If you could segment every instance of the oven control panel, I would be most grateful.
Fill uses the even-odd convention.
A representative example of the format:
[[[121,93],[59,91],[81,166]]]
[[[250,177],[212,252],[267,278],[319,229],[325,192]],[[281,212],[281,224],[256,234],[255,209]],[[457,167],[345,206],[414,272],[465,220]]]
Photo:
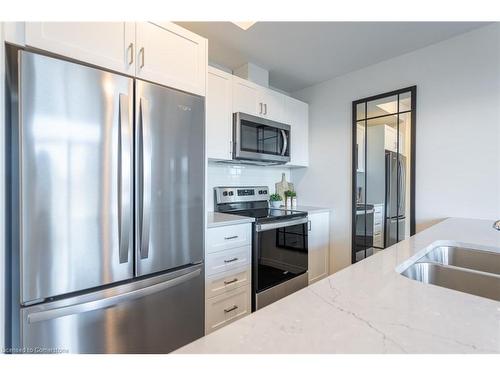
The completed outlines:
[[[265,201],[269,200],[269,188],[266,186],[258,186],[256,187],[218,187],[214,188],[215,194],[215,204],[232,203],[254,201]]]

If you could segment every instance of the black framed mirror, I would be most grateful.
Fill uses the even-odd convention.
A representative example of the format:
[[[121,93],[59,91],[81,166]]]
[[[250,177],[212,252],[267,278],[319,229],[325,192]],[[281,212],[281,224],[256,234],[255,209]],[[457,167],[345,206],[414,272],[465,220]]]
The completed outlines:
[[[415,192],[416,118],[416,86],[413,86],[353,101],[352,106],[353,131],[352,156],[352,264],[415,234]]]

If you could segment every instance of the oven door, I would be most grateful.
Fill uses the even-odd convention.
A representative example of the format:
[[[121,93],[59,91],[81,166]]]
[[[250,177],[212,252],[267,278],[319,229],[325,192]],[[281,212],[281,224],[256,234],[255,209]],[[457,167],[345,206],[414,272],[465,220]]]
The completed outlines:
[[[233,154],[234,159],[259,161],[260,162],[285,163],[290,161],[290,127],[289,125],[254,116],[239,112],[233,115],[233,143],[234,147]]]
[[[300,275],[306,274],[308,269],[308,238],[307,217],[295,219],[266,224],[256,224],[255,228],[253,280],[254,284],[254,294],[259,293],[292,279]]]

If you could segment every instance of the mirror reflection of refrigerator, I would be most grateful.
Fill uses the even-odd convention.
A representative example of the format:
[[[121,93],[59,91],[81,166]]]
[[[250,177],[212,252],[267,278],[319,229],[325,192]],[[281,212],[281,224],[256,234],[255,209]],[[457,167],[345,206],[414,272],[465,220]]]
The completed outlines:
[[[385,246],[386,248],[404,239],[405,237],[405,229],[406,219],[405,215],[406,179],[406,157],[400,154],[398,159],[397,152],[385,151],[385,174],[386,178],[385,189]]]

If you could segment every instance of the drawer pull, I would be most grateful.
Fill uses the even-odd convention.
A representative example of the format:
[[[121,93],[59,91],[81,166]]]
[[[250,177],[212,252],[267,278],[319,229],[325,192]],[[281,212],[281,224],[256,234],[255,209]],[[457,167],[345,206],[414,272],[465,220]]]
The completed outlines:
[[[238,258],[236,257],[228,260],[224,260],[224,263],[230,263],[238,260]]]
[[[224,238],[225,240],[229,240],[238,238],[238,235],[233,235],[235,236],[225,237]]]
[[[223,310],[225,311],[223,312],[228,313],[237,309],[238,307],[237,305],[233,305],[233,307],[226,309]]]
[[[238,278],[235,278],[229,281],[224,281],[225,286],[226,285],[234,283],[238,281]]]

